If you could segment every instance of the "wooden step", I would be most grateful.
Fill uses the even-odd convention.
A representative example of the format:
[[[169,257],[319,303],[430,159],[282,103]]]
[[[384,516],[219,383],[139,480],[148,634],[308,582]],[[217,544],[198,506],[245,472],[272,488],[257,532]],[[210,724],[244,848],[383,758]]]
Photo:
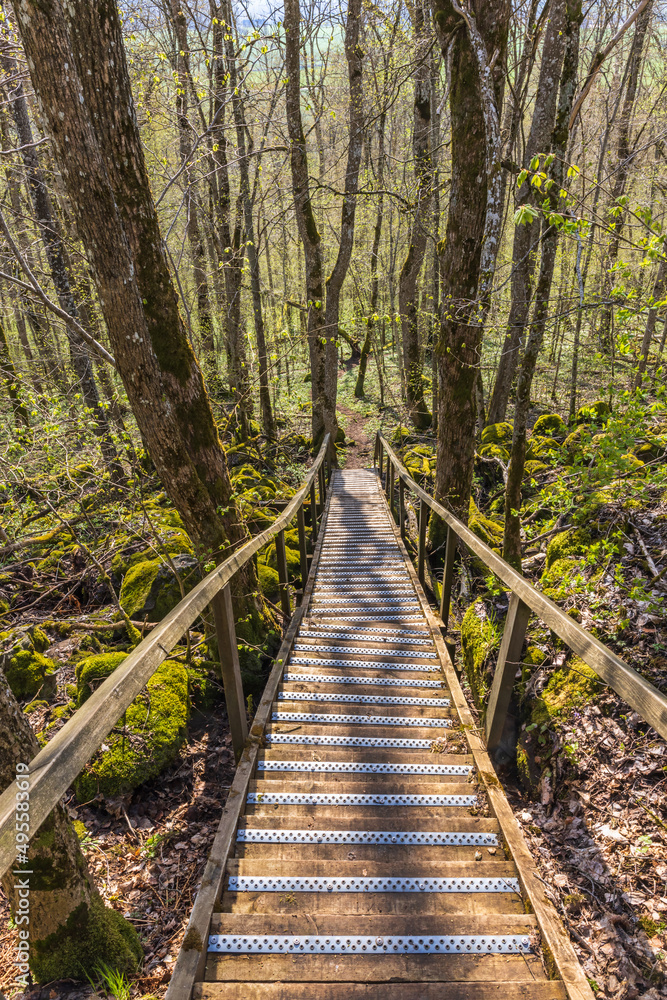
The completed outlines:
[[[403,863],[398,869],[395,865],[372,861],[344,860],[334,869],[326,862],[312,861],[303,864],[288,862],[253,861],[233,858],[228,860],[226,868],[227,875],[280,878],[284,877],[325,878],[332,876],[339,878],[449,878],[463,880],[472,878],[495,879],[516,879],[516,869],[513,863],[506,861],[503,855],[493,858],[487,855],[485,860],[477,861],[454,861],[450,863]]]
[[[347,794],[374,795],[426,795],[471,796],[477,793],[476,785],[460,777],[458,781],[445,783],[441,781],[430,784],[423,783],[420,775],[397,775],[385,774],[355,775],[324,773],[310,776],[304,773],[302,782],[297,783],[288,778],[267,781],[264,777],[249,782],[249,791],[257,793],[268,792],[288,792],[343,795]]]
[[[433,764],[437,766],[473,766],[473,759],[471,754],[442,753],[414,750],[399,750],[391,748],[359,747],[311,747],[307,748],[279,745],[266,749],[259,754],[258,760],[295,760],[319,762],[338,761],[399,764],[406,763]]]
[[[566,1000],[567,996],[564,984],[560,981],[545,981],[533,980],[527,969],[523,981],[485,983],[469,982],[431,983],[409,982],[356,983],[352,982],[253,983],[251,1000]],[[198,1000],[250,1000],[247,982],[224,983],[208,983],[196,984],[193,996]]]

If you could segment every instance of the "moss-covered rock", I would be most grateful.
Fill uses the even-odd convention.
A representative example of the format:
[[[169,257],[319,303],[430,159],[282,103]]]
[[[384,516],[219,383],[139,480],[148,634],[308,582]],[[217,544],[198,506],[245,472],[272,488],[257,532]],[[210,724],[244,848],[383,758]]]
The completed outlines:
[[[656,460],[664,456],[667,445],[667,440],[663,437],[652,436],[636,445],[633,450],[633,454],[644,463]]]
[[[478,451],[478,456],[485,458],[499,459],[501,461],[508,462],[510,457],[510,452],[509,447],[494,443],[489,443],[481,446]]]
[[[128,654],[121,652],[111,652],[92,656],[79,661],[75,668],[75,675],[77,683],[76,692],[76,699],[77,707],[81,706],[100,685],[123,661]]]
[[[567,426],[561,417],[556,413],[540,415],[533,426],[533,435],[552,437],[563,437],[567,435]]]
[[[546,568],[550,568],[555,561],[569,557],[583,555],[591,543],[590,533],[585,528],[575,528],[577,529],[563,531],[554,535],[548,544],[546,552]]]
[[[279,597],[279,578],[277,570],[262,562],[258,562],[258,578],[260,591],[272,603],[277,604]]]
[[[555,560],[549,568],[545,569],[540,578],[540,584],[545,595],[553,599],[558,599],[567,595],[577,589],[577,579],[583,572],[583,563],[574,558],[561,558]]]
[[[531,714],[532,722],[539,726],[549,722],[553,719],[567,715],[573,709],[590,701],[599,691],[601,684],[600,679],[593,669],[577,656],[573,656],[564,666],[553,673],[542,693],[541,697],[535,700]]]
[[[492,673],[490,662],[490,654],[497,648],[500,638],[500,631],[488,615],[485,605],[481,602],[476,602],[467,609],[462,621],[461,632],[462,654],[466,674],[476,706],[482,708],[491,683]]]
[[[399,426],[393,431],[391,438],[391,443],[400,447],[403,445],[414,441],[414,436],[407,427]]]
[[[469,516],[468,525],[471,531],[478,537],[497,552],[499,552],[502,546],[503,536],[503,524],[487,517],[479,511],[473,500],[471,498],[469,508]]]
[[[611,412],[608,402],[599,400],[592,403],[584,405],[577,411],[576,418],[576,423],[592,423],[599,426],[604,424],[608,418]]]
[[[533,460],[529,460],[525,462],[524,471],[524,478],[531,478],[544,471],[548,470],[549,466],[542,462]]]
[[[176,756],[186,737],[189,711],[188,682],[187,670],[181,664],[167,660],[157,669],[144,690],[132,703],[114,731],[108,736],[101,750],[86,766],[75,782],[75,790],[79,801],[89,801],[99,793],[106,798],[128,793],[146,781],[157,776]]]
[[[40,629],[35,627],[26,629],[14,629],[0,635],[0,665],[15,696],[20,700],[32,700],[39,694],[44,698],[50,698],[55,690],[55,663],[49,658],[45,657],[42,653],[49,645],[48,636]]]
[[[123,579],[119,597],[122,608],[130,618],[143,619],[146,615],[156,622],[160,620],[179,603],[182,598],[180,587],[170,564],[159,558],[141,560],[128,569]],[[190,555],[182,554],[173,557],[171,561],[186,593],[200,580],[201,573],[198,561]]]
[[[285,548],[288,573],[289,580],[300,579],[301,575],[301,571],[300,554],[298,549],[292,547],[286,543]],[[271,568],[277,570],[277,552],[274,542],[267,548],[266,557],[266,564]]]
[[[507,447],[511,446],[513,431],[513,425],[509,422],[501,422],[499,423],[487,425],[483,430],[481,434],[481,443],[483,446],[493,444],[502,445]]]
[[[527,442],[526,453],[526,458],[532,460],[538,460],[560,452],[562,446],[554,438],[546,437],[541,437],[533,434]]]

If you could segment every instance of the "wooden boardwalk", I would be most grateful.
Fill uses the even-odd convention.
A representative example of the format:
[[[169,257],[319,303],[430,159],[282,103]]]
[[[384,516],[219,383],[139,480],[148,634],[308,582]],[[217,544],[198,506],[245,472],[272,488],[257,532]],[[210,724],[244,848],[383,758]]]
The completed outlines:
[[[466,744],[457,709],[465,716],[467,710],[440,636],[373,472],[335,472],[313,570],[315,578],[272,710],[226,872],[223,892],[211,924],[204,983],[196,984],[193,996],[229,1000],[435,1000],[504,1000],[515,997],[543,1000],[586,995],[585,979],[570,961],[570,988],[545,976],[535,916],[527,913],[521,889],[527,878],[514,864],[530,858],[518,831],[489,817],[485,787],[474,764],[483,759]],[[494,788],[496,807],[502,792]]]

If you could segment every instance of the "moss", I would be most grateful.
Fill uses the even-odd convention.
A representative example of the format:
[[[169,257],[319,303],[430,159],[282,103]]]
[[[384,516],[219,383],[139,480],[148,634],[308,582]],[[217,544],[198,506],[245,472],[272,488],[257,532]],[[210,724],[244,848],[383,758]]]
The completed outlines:
[[[509,422],[501,422],[486,426],[483,430],[481,436],[481,441],[482,445],[497,444],[508,446],[511,444],[513,432],[513,425]]]
[[[469,516],[468,525],[471,531],[478,537],[497,552],[499,552],[502,546],[503,536],[503,525],[499,522],[492,520],[481,513],[471,498],[469,508]]]
[[[567,428],[565,423],[561,417],[557,414],[542,414],[536,421],[533,428],[533,435],[556,437],[554,436],[565,436],[567,433]]]
[[[290,580],[300,579],[301,575],[301,571],[300,554],[298,550],[286,544],[285,548],[288,576]],[[274,542],[268,549],[266,555],[266,564],[270,567],[277,570],[277,552]]]
[[[655,937],[663,932],[666,926],[664,921],[657,922],[647,914],[642,914],[639,918],[639,923],[649,939]]]
[[[31,939],[30,965],[34,978],[41,983],[67,979],[81,979],[94,974],[96,967],[103,963],[114,969],[129,973],[137,970],[143,957],[143,950],[138,936],[132,925],[113,909],[106,907],[98,894],[94,893],[88,907],[84,902],[70,914],[66,923],[55,933],[42,940]]]
[[[619,467],[624,471],[631,471],[634,469],[639,469],[644,466],[644,462],[639,459],[636,455],[630,453],[621,454],[619,461]]]
[[[588,425],[582,424],[575,428],[565,439],[563,446],[567,451],[571,459],[576,453],[582,449],[582,434],[588,430]]]
[[[555,560],[549,568],[544,570],[540,579],[540,584],[545,595],[555,599],[568,593],[575,587],[575,578],[583,569],[583,565],[579,560],[572,558],[561,558]]]
[[[1,664],[10,687],[17,699],[34,699],[39,692],[48,696],[52,695],[55,690],[55,663],[50,659],[31,649],[20,649],[15,651]]]
[[[123,652],[113,652],[96,655],[82,660],[76,665],[75,672],[77,683],[77,707],[81,706],[99,686],[101,682],[113,672],[128,655]]]
[[[211,709],[220,698],[220,688],[214,677],[217,672],[217,665],[212,661],[199,661],[196,665],[188,669],[190,702],[193,707],[202,710]]]
[[[529,646],[523,656],[521,666],[521,687],[522,693],[527,682],[533,673],[535,667],[541,666],[545,660],[545,654],[543,650],[536,646]]]
[[[263,563],[258,563],[258,578],[260,591],[267,599],[276,604],[279,597],[279,578],[277,570]]]
[[[664,437],[650,437],[634,447],[633,454],[644,463],[656,460],[664,455],[667,442]]]
[[[51,645],[50,639],[44,631],[37,627],[31,628],[31,634],[34,648],[37,652],[44,653],[47,648]]]
[[[589,702],[599,691],[600,679],[593,669],[577,656],[573,656],[564,666],[552,674],[540,697],[534,701],[531,714],[532,722],[539,726],[549,722],[555,718],[565,716],[575,708]]]
[[[611,411],[608,403],[602,400],[599,400],[589,404],[582,406],[578,411],[575,418],[577,423],[592,423],[598,425],[603,425],[609,416]]]
[[[493,443],[483,445],[479,448],[478,453],[480,457],[499,459],[504,462],[509,461],[510,456],[510,452],[509,448],[498,444]]]
[[[584,554],[590,545],[591,539],[590,535],[584,528],[578,528],[574,530],[560,532],[553,536],[548,544],[546,552],[546,568],[550,568],[555,561],[572,556],[578,556]]]
[[[470,685],[474,700],[478,707],[482,707],[491,679],[488,664],[489,655],[496,647],[499,641],[500,634],[496,626],[489,618],[482,602],[477,602],[468,608],[463,618],[461,628],[462,655],[467,678]]]
[[[49,708],[49,702],[45,700],[40,699],[29,702],[23,709],[24,713],[29,714],[32,712],[42,708]]]
[[[185,739],[189,712],[188,677],[186,669],[180,664],[167,660],[156,671],[145,689],[129,707],[121,724],[107,739],[102,750],[86,767],[74,784],[79,801],[90,801],[98,792],[107,798],[127,793],[160,773],[176,756]]]
[[[531,460],[525,461],[524,472],[524,478],[531,478],[548,469],[549,467],[545,464],[539,461]]]
[[[536,436],[534,433],[528,441],[526,451],[526,458],[530,460],[536,460],[541,459],[550,455],[559,453],[561,449],[561,445],[553,438]]]
[[[170,565],[159,558],[141,560],[128,569],[124,577],[119,596],[121,605],[130,618],[151,616],[151,620],[159,621],[181,601],[181,590]],[[186,594],[200,578],[201,572],[197,560],[188,555],[177,555],[171,559]]]

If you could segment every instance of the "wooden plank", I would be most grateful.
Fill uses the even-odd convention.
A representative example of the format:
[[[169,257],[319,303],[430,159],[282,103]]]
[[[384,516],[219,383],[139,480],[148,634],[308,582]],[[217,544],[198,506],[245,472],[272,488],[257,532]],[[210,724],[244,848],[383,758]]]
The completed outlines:
[[[338,865],[343,860],[374,861],[391,864],[396,872],[406,863],[437,863],[442,866],[453,862],[472,861],[478,851],[488,855],[487,848],[468,845],[428,846],[392,844],[387,845],[275,843],[241,843],[236,844],[235,857],[256,860],[308,863],[312,861],[326,861],[330,869],[332,860]]]
[[[291,828],[342,830],[353,829],[376,830],[415,830],[437,832],[443,831],[456,832],[499,833],[500,827],[495,817],[491,818],[469,815],[464,811],[459,810],[456,814],[449,816],[445,827],[440,811],[432,810],[433,816],[419,816],[419,822],[405,823],[407,810],[370,807],[363,811],[362,822],[350,827],[348,810],[336,809],[326,827],[292,827],[289,823],[277,824],[274,817],[275,810],[266,810],[252,814],[248,811],[242,820],[244,826],[256,829],[273,829],[280,825]],[[502,852],[500,848],[497,856],[502,857]]]
[[[275,660],[251,727],[249,738],[237,767],[232,785],[226,801],[190,917],[181,949],[164,1000],[190,1000],[195,981],[203,978],[206,959],[206,947],[211,917],[223,883],[225,864],[234,846],[238,821],[243,810],[249,781],[254,771],[257,756],[271,712],[272,704],[313,586],[315,575],[313,571],[307,582],[302,605],[296,610]],[[317,567],[321,545],[317,544],[313,559],[313,569]],[[320,462],[327,438],[318,456]]]
[[[517,894],[497,892],[487,893],[429,893],[416,895],[412,893],[327,893],[231,892],[225,891],[221,900],[220,911],[251,914],[268,913],[278,914],[297,913],[313,915],[346,914],[354,917],[356,925],[368,915],[414,915],[417,901],[419,913],[424,916],[451,914],[471,915],[476,913],[513,915],[524,912],[524,903]]]
[[[448,765],[474,765],[472,755],[461,753],[434,753],[415,750],[404,750],[381,747],[324,747],[312,746],[306,749],[288,745],[277,745],[263,751],[259,759],[271,760],[336,761],[379,763],[408,763],[433,764],[437,766]],[[414,755],[421,754],[419,758]]]
[[[417,573],[420,583],[424,585],[424,572],[425,552],[426,534],[428,519],[428,505],[422,500],[419,509],[419,528],[418,551],[418,569]]]
[[[521,660],[521,654],[529,618],[531,613],[530,609],[514,592],[511,596],[487,708],[485,723],[488,751],[496,750],[500,742],[515,681],[516,672]]]
[[[593,993],[565,929],[535,872],[535,864],[493,768],[491,760],[477,728],[460,685],[459,679],[444,642],[438,623],[420,586],[409,558],[397,533],[397,540],[403,549],[406,563],[414,582],[439,655],[446,680],[480,776],[484,784],[492,811],[499,822],[507,848],[517,867],[519,880],[537,919],[547,953],[552,957],[565,985],[569,1000],[593,1000]],[[452,516],[437,504],[436,512],[447,519]],[[456,531],[461,523],[455,519]]]
[[[230,585],[226,585],[211,601],[215,623],[221,674],[233,748],[237,761],[241,755],[248,733],[247,716],[238,654],[238,650]]]
[[[308,777],[307,773],[298,788],[298,792],[326,793],[330,790],[334,794],[377,794],[378,776],[381,784],[387,785],[387,775],[345,775],[337,776],[332,773],[316,773]],[[412,794],[416,795],[427,794],[474,795],[476,787],[460,778],[456,782],[445,784],[441,782],[424,787],[419,775],[393,776],[391,778],[391,788],[385,790],[398,795]],[[288,791],[293,783],[291,778],[271,782],[269,789],[264,779],[250,781],[249,790],[258,793],[272,791]],[[284,784],[285,788],[281,789],[279,784]],[[443,784],[442,790],[437,786]]]
[[[328,443],[327,435],[304,485],[295,495],[274,524],[239,548],[233,555],[210,573],[168,614],[95,691],[85,703],[51,739],[30,763],[30,779],[31,831],[35,833],[136,696],[140,693],[157,668],[168,656],[185,631],[207,607],[214,596],[227,585],[242,566],[292,521],[323,461]],[[16,784],[12,783],[0,796],[0,877],[10,867],[16,855],[15,824],[15,806]]]
[[[281,608],[286,620],[289,620],[291,613],[291,606],[289,592],[288,575],[284,534],[284,531],[280,531],[276,536],[275,541],[279,582],[279,587]]]
[[[533,955],[438,955],[435,961],[433,955],[351,954],[329,955],[223,955],[209,953],[205,978],[209,981],[233,981],[241,978],[248,983],[277,981],[288,982],[309,981],[324,982],[355,981],[364,983],[374,979],[401,981],[439,982],[462,981],[471,982],[522,981],[531,975],[536,979],[545,979],[540,960]]]
[[[375,828],[391,830],[392,826],[385,826],[390,817],[395,818],[401,829],[410,830],[437,829],[439,828],[425,825],[432,820],[442,822],[440,829],[449,828],[453,819],[470,815],[466,807],[418,806],[391,806],[393,807],[318,805],[292,805],[259,803],[246,805],[246,815],[271,817],[275,825],[301,828],[311,820],[315,829],[328,829],[337,817],[345,816],[345,827],[352,829],[365,829],[373,818],[376,823]]]
[[[394,454],[387,442],[383,439],[389,462],[393,458],[400,476],[411,491],[453,528],[469,549],[481,558],[486,566],[535,613],[621,697],[662,736],[667,738],[667,698],[594,636],[583,628],[553,602],[529,583],[526,579],[476,536],[457,518],[429,496],[410,476]]]
[[[453,576],[453,568],[458,539],[457,535],[451,526],[447,525],[447,534],[442,586],[440,609],[440,616],[446,629],[448,624]]]
[[[484,913],[455,916],[447,915],[427,918],[416,912],[410,915],[368,916],[354,933],[368,935],[400,935],[407,934],[411,936],[490,935],[526,934],[537,927],[534,915],[522,913],[509,915]],[[348,917],[337,914],[323,916],[316,929],[312,925],[307,914],[287,914],[278,916],[271,914],[242,915],[215,913],[211,922],[211,933],[255,935],[260,933],[293,935],[308,934],[335,936],[351,932]]]
[[[301,506],[297,513],[298,534],[299,538],[300,566],[302,582],[301,581],[302,590],[305,587],[309,572],[308,561],[307,544],[305,528],[305,519],[303,506]]]
[[[432,983],[371,983],[333,982],[322,984],[310,982],[298,983],[254,983],[252,991],[252,1000],[565,1000],[566,992],[562,983],[533,980],[528,977],[528,981],[507,983],[486,983],[452,982],[446,984]],[[194,995],[197,1000],[248,1000],[248,988],[244,982],[234,983],[204,983],[196,986]]]

